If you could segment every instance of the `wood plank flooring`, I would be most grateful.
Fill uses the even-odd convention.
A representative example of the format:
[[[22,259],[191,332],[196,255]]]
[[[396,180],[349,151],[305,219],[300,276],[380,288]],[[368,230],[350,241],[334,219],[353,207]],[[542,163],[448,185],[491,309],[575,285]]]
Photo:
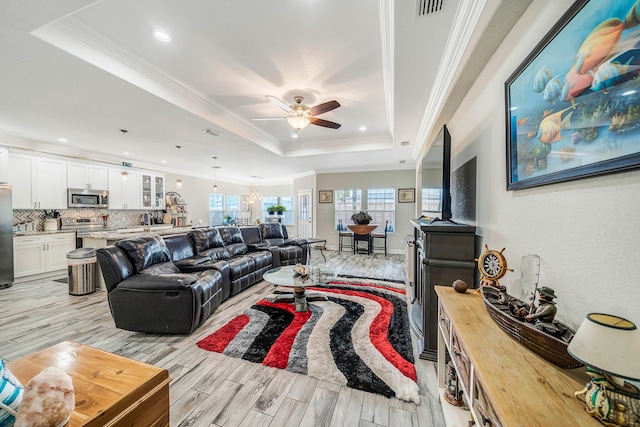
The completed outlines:
[[[48,279],[19,283],[10,288],[0,290],[0,358],[10,361],[66,340],[71,340],[168,369],[172,380],[170,387],[170,408],[171,426],[319,427],[323,426],[352,427],[403,426],[439,427],[445,425],[438,398],[435,364],[416,358],[422,404],[417,405],[317,380],[311,377],[264,366],[200,349],[195,343],[209,334],[246,308],[273,291],[273,286],[263,281],[223,303],[205,323],[190,336],[149,335],[119,330],[114,327],[104,290],[85,296],[69,296],[67,284]],[[356,255],[325,250],[326,264],[318,250],[312,250],[312,264],[335,269],[339,274],[405,280],[403,255]]]

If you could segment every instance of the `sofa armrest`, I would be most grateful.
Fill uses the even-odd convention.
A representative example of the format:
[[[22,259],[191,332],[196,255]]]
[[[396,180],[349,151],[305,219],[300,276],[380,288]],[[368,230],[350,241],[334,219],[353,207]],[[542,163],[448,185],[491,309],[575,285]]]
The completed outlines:
[[[306,244],[308,244],[307,240],[303,238],[291,238],[293,239],[289,239],[285,240],[284,244],[287,245],[293,245],[302,246]]]
[[[143,292],[162,291],[182,291],[190,289],[192,284],[196,283],[198,279],[197,275],[189,274],[173,274],[159,275],[137,274],[122,281],[117,285],[117,289]]]

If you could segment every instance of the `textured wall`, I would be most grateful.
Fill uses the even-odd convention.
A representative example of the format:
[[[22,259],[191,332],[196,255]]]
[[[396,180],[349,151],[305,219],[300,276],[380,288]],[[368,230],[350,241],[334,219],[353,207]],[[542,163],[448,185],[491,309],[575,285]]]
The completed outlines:
[[[100,216],[108,214],[107,224],[108,228],[116,228],[137,225],[141,225],[141,217],[144,212],[159,212],[159,211],[131,210],[115,210],[97,209],[84,208],[80,209],[73,209],[59,210],[61,217],[83,218]],[[35,221],[37,231],[43,231],[45,216],[44,210],[31,210],[13,209],[13,225]],[[60,220],[57,227],[60,228]],[[161,216],[160,212],[156,214]]]
[[[587,313],[595,311],[616,314],[640,324],[640,311],[637,307],[640,295],[637,270],[640,227],[637,214],[640,210],[640,170],[516,191],[506,191],[504,82],[571,4],[571,0],[546,1],[535,0],[489,62],[448,124],[453,143],[453,169],[477,156],[477,201],[476,224],[484,242],[494,249],[506,248],[504,253],[515,272],[510,272],[500,281],[514,293],[520,288],[521,260],[524,255],[537,254],[541,259],[540,284],[554,288],[558,297],[558,317],[576,328]]]

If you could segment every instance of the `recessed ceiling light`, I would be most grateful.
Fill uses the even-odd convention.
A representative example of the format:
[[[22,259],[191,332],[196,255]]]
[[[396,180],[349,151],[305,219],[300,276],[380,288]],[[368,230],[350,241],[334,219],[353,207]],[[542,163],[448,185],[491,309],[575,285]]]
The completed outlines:
[[[291,139],[295,139],[298,138],[298,133],[292,133],[291,137],[293,138]]]
[[[57,139],[60,142],[68,142],[68,139],[64,138],[65,137],[61,137]]]
[[[164,42],[166,43],[171,41],[171,37],[166,33],[162,31],[155,31],[154,33],[154,37],[160,41]]]
[[[203,129],[202,132],[206,133],[213,136],[221,136],[222,134],[222,132],[212,129]]]
[[[361,125],[359,128],[360,131],[366,131],[367,129],[368,128],[364,125]]]
[[[161,160],[161,163],[167,163],[167,161],[165,160]]]
[[[122,152],[123,155],[130,155],[130,153],[125,151],[126,152]]]

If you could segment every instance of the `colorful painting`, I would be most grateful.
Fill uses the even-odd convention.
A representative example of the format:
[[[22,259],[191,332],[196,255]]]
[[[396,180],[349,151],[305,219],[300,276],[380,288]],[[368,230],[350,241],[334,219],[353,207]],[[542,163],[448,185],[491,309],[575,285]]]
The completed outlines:
[[[582,0],[575,3],[516,71],[505,83],[507,108],[507,190],[513,190],[632,169],[640,167],[640,46],[640,0],[595,1]]]

